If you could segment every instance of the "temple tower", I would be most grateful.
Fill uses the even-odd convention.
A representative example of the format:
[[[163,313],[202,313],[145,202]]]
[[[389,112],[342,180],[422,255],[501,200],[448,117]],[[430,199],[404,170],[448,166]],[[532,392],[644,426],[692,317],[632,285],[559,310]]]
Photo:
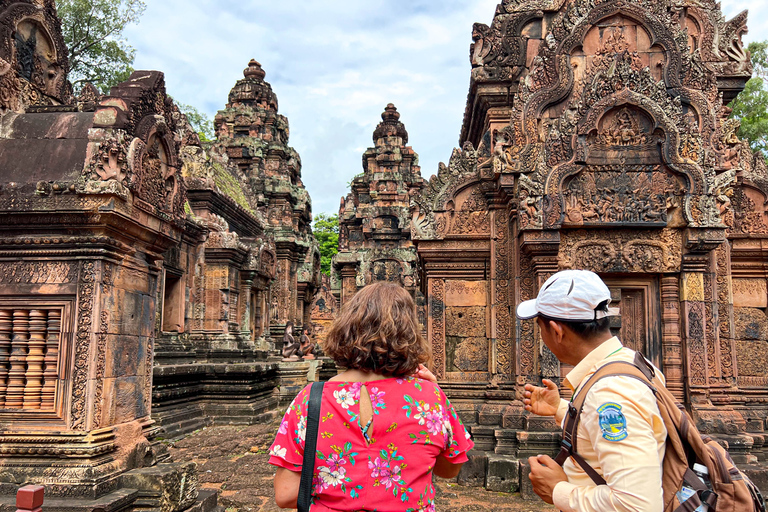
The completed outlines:
[[[394,104],[388,104],[373,134],[374,146],[367,149],[362,156],[363,172],[352,179],[351,191],[341,202],[339,213],[339,253],[333,258],[334,290],[339,295],[342,306],[361,287],[376,281],[389,281],[401,283],[419,298],[417,291],[417,281],[416,250],[411,240],[410,225],[410,199],[421,190],[424,184],[418,164],[418,156],[411,147],[407,146],[408,134]]]
[[[270,84],[264,80],[266,74],[257,61],[251,60],[244,72],[244,78],[238,80],[230,93],[226,107],[215,116],[214,123],[217,138],[213,151],[219,150],[225,154],[242,182],[253,205],[266,219],[265,233],[273,239],[276,249],[276,276],[265,304],[269,317],[270,334],[276,339],[280,339],[288,320],[296,326],[309,325],[310,308],[315,292],[320,284],[320,257],[316,242],[311,231],[311,200],[301,180],[301,161],[297,152],[288,145],[289,133],[288,119],[278,113],[278,100]]]

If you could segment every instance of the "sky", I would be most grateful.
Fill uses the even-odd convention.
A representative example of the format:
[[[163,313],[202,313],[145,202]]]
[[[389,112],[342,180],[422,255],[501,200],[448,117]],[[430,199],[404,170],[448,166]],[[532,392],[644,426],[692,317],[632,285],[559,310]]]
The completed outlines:
[[[421,175],[426,179],[437,172],[439,161],[447,162],[453,149],[458,143],[470,78],[469,48],[473,22],[491,24],[497,0],[189,0],[146,0],[147,8],[139,23],[126,28],[125,37],[136,50],[134,68],[164,71],[167,90],[179,103],[192,105],[212,118],[225,105],[229,92],[252,57],[260,62],[279,100],[279,110],[290,122],[290,144],[301,154],[303,181],[312,198],[314,214],[338,212],[340,198],[348,193],[348,182],[362,170],[362,153],[373,144],[372,134],[387,103],[394,102],[409,133],[409,144],[420,156]],[[722,9],[728,20],[747,8],[749,33],[743,43],[768,38],[768,3],[764,0],[722,0]]]

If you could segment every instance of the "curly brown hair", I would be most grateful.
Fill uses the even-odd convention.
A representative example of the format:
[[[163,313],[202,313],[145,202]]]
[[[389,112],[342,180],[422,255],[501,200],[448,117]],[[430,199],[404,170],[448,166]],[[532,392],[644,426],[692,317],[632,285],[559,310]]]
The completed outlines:
[[[343,308],[340,315],[334,322],[321,348],[341,367],[380,374],[388,377],[412,375],[417,369],[419,364],[428,364],[431,360],[431,348],[421,335],[416,313],[416,306],[411,296],[402,286],[387,282],[378,282],[362,288]]]

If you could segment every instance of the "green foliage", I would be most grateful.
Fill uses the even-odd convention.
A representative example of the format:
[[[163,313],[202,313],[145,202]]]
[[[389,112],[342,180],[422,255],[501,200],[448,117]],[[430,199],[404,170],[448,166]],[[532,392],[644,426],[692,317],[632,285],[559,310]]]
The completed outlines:
[[[768,41],[750,43],[748,47],[754,69],[753,78],[748,81],[744,89],[729,105],[733,110],[732,117],[740,120],[741,125],[738,135],[742,138],[748,140],[752,149],[756,151],[761,151],[768,159],[768,90],[766,86],[768,82]]]
[[[182,113],[186,115],[187,119],[194,130],[198,133],[199,137],[202,142],[209,142],[214,140],[213,124],[210,118],[205,113],[190,105],[182,104],[177,102],[177,106]]]
[[[86,82],[90,82],[103,92],[108,92],[109,88],[127,79],[133,71],[132,64],[134,60],[135,51],[123,37],[123,31],[128,24],[137,22],[146,8],[144,1],[140,0],[57,0],[57,10],[62,22],[63,35],[69,52],[70,73],[69,78],[76,90]]]
[[[331,214],[321,213],[316,215],[313,221],[313,233],[318,242],[321,258],[321,271],[327,275],[330,275],[332,258],[338,252],[339,224],[338,214]]]

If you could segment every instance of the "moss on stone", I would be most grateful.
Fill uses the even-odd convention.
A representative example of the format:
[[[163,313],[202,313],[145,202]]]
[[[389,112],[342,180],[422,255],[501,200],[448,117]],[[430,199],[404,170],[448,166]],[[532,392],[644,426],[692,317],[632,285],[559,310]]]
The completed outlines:
[[[238,180],[221,164],[215,162],[212,164],[213,172],[214,182],[219,191],[233,200],[240,206],[251,213],[253,212],[242,187]]]

